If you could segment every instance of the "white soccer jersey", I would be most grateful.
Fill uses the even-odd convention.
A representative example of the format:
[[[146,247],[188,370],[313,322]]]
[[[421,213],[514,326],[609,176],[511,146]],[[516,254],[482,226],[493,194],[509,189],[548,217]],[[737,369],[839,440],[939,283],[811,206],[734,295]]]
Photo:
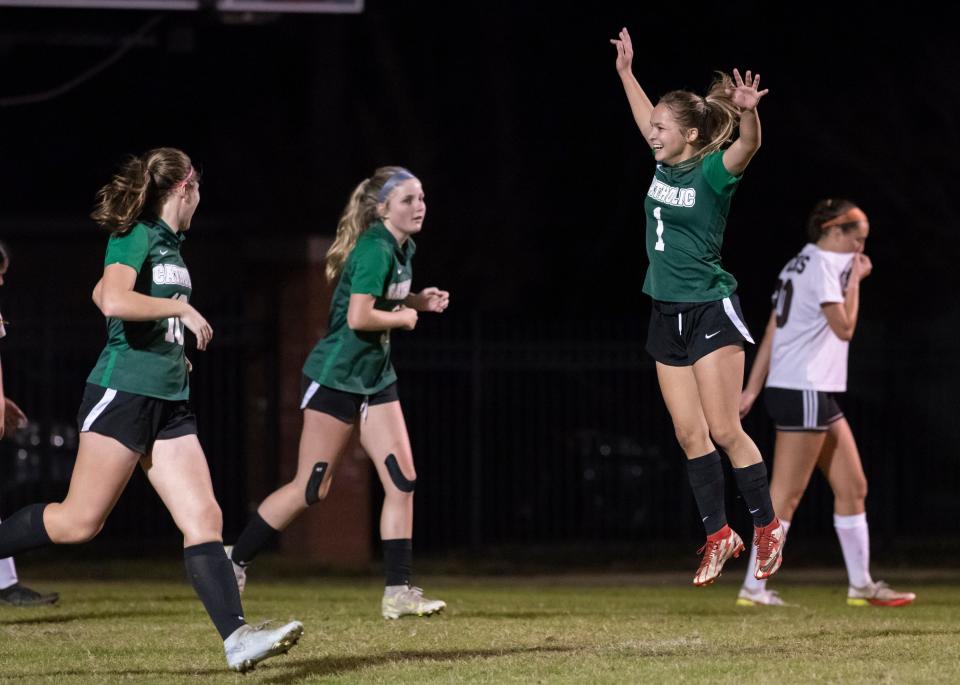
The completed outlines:
[[[777,291],[772,296],[777,317],[777,327],[774,334],[770,367],[766,383],[770,387],[828,392],[844,392],[846,388],[848,351],[849,343],[840,339],[831,329],[821,306],[825,303],[842,303],[852,265],[853,253],[839,253],[822,250],[809,242],[780,272]]]

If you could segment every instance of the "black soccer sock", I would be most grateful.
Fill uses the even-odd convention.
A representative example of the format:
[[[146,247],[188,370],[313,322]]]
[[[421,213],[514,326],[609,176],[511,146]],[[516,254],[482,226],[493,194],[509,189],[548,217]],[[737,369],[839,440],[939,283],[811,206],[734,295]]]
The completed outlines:
[[[723,469],[720,456],[717,450],[701,457],[687,460],[688,477],[695,497],[705,531],[707,535],[717,532],[727,524],[725,509],[725,487]]]
[[[412,573],[412,539],[392,539],[382,541],[386,581],[385,586],[409,585]]]
[[[236,630],[245,624],[239,591],[230,560],[226,556],[221,542],[208,542],[184,548],[184,558],[187,574],[197,594],[224,641]]]
[[[733,472],[739,489],[748,507],[749,513],[752,515],[755,527],[762,527],[772,522],[775,516],[770,496],[766,465],[762,462],[742,468],[734,468]]]
[[[43,522],[43,512],[48,503],[37,503],[20,509],[11,516],[0,523],[0,558],[6,558],[27,551],[47,546],[53,544],[47,532]]]
[[[245,566],[251,562],[263,548],[272,543],[280,533],[271,526],[255,511],[233,547],[231,555],[231,560],[241,566]]]

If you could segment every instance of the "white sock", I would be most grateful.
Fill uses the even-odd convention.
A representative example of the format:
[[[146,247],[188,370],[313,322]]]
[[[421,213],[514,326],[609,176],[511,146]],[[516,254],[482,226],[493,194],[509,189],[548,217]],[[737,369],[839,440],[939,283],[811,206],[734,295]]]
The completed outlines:
[[[755,593],[759,591],[765,590],[767,579],[756,579],[754,574],[757,554],[757,549],[755,545],[751,543],[750,548],[750,554],[746,571],[743,587]],[[781,519],[780,522],[783,527],[785,536],[789,528],[791,522]]]
[[[17,583],[18,579],[13,557],[6,558],[0,559],[0,590],[5,589]]]
[[[858,587],[865,587],[873,582],[869,570],[870,553],[869,542],[869,531],[865,513],[845,516],[834,514],[834,526],[839,539],[851,586]]]

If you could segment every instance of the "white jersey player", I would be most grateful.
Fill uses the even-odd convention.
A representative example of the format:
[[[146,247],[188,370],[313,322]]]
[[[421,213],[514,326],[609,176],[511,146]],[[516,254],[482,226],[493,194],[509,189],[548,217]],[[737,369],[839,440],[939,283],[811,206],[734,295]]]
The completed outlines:
[[[787,530],[816,465],[828,480],[835,496],[834,522],[849,576],[848,605],[901,606],[913,602],[915,594],[895,591],[883,582],[875,582],[869,572],[869,535],[865,511],[867,485],[856,443],[834,394],[846,391],[848,346],[857,325],[860,283],[872,270],[871,260],[862,252],[870,229],[866,214],[849,200],[827,199],[816,204],[807,223],[810,241],[780,272],[772,312],[741,400],[741,415],[748,413],[766,380],[765,403],[776,427],[775,467],[771,483],[771,498],[777,515]],[[736,601],[740,605],[783,605],[779,595],[749,573]]]

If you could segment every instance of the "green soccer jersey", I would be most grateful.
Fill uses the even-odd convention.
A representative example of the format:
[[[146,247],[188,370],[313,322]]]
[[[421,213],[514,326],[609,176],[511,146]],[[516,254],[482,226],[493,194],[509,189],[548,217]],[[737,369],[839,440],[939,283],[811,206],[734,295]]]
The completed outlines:
[[[740,179],[727,171],[722,162],[723,151],[715,151],[696,163],[671,166],[658,163],[644,203],[646,218],[646,247],[649,263],[642,291],[657,300],[671,302],[708,302],[723,299],[735,291],[737,283],[734,277],[722,269],[720,251],[732,196]]]
[[[178,317],[153,321],[128,321],[108,316],[107,323],[108,341],[88,379],[88,383],[136,394],[168,400],[186,400],[189,395],[189,385],[183,343],[183,325]],[[149,296],[187,301],[192,290],[190,276],[180,254],[180,245],[184,238],[183,233],[176,233],[160,219],[142,220],[125,233],[112,235],[108,242],[104,265],[125,264],[138,273],[133,291]]]
[[[321,385],[343,391],[367,395],[375,394],[397,380],[390,358],[390,331],[354,331],[347,325],[347,312],[351,294],[375,295],[375,309],[392,312],[410,293],[412,278],[412,258],[416,248],[413,240],[408,238],[401,247],[382,222],[376,222],[362,233],[347,259],[333,295],[327,335],[317,343],[308,356],[303,369],[304,374]]]

